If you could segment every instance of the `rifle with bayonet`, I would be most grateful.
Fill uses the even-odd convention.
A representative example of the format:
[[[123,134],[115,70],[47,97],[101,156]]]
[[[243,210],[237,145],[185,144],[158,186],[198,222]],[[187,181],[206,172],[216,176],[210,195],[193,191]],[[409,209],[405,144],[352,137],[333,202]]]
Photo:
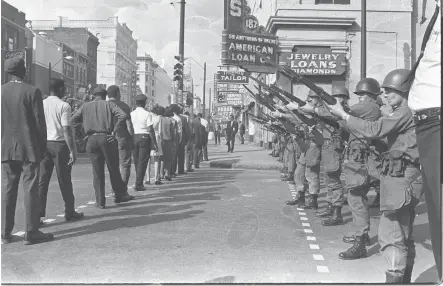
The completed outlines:
[[[337,99],[330,95],[323,89],[305,77],[294,72],[288,65],[282,66],[277,65],[264,55],[258,52],[255,53],[268,64],[275,68],[287,76],[292,80],[294,80],[298,83],[302,83],[303,84],[313,91],[319,96],[321,100],[325,102],[329,105],[334,105],[337,103]],[[360,138],[354,134],[351,130],[347,129],[345,131],[349,133],[355,137],[359,142],[366,146],[369,151],[377,157],[380,158],[380,154],[372,150],[370,146]],[[353,113],[348,106],[343,106],[344,111],[352,115]],[[318,120],[322,121],[322,119],[317,116],[315,116]],[[293,101],[301,100],[297,98],[298,99]]]

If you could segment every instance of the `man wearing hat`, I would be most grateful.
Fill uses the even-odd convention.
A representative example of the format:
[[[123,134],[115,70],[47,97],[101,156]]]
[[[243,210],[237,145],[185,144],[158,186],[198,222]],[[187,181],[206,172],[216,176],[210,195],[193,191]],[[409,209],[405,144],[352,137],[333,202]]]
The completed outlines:
[[[98,85],[93,91],[94,100],[83,104],[71,118],[72,125],[83,123],[84,132],[88,135],[88,140],[86,150],[89,153],[93,169],[93,183],[95,191],[96,201],[97,207],[104,209],[106,204],[105,193],[105,178],[104,167],[105,161],[108,168],[112,187],[114,192],[115,198],[114,203],[128,202],[135,197],[127,195],[127,187],[123,181],[119,169],[118,143],[115,137],[118,130],[128,117],[125,112],[121,109],[112,101],[106,101],[107,90]],[[117,122],[114,122],[113,118],[117,118]]]
[[[147,99],[146,95],[140,94],[135,97],[136,109],[130,113],[132,123],[134,130],[134,149],[133,154],[136,173],[136,177],[134,189],[136,191],[142,191],[146,189],[143,184],[143,179],[149,162],[151,150],[151,145],[157,152],[157,143],[153,127],[152,114],[144,109]]]
[[[5,60],[5,71],[12,75],[12,80],[2,86],[1,95],[1,126],[2,130],[1,135],[2,176],[6,179],[5,185],[2,189],[2,231],[1,235],[2,244],[12,242],[12,232],[14,225],[18,188],[21,175],[23,173],[22,181],[24,192],[24,199],[26,214],[25,244],[32,244],[54,240],[53,234],[40,232],[40,204],[38,184],[39,180],[40,162],[45,156],[47,149],[47,134],[42,95],[39,89],[24,82],[26,72],[25,61],[21,58],[13,58]]]

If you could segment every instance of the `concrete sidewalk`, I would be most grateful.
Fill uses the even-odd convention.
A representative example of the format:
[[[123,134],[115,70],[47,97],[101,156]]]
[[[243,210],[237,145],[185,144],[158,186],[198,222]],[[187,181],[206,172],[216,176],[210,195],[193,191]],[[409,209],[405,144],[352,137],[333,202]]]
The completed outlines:
[[[267,170],[279,170],[283,168],[283,164],[277,161],[277,158],[268,155],[271,151],[255,145],[251,143],[240,144],[236,144],[233,153],[227,153],[227,146],[223,143],[220,145],[216,145],[211,142],[208,145],[209,162],[202,162],[203,166],[207,166],[217,168],[240,169]]]

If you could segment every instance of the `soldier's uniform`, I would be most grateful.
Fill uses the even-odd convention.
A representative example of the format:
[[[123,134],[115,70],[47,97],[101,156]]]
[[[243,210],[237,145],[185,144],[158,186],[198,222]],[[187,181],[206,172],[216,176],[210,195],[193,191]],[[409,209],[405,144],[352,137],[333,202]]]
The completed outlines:
[[[380,220],[378,237],[382,253],[388,263],[388,268],[386,272],[386,283],[410,283],[410,277],[415,253],[411,236],[415,213],[414,209],[418,202],[422,193],[422,186],[417,144],[416,140],[415,125],[412,112],[408,107],[407,98],[404,99],[399,106],[394,106],[392,113],[375,121],[364,120],[351,116],[347,120],[347,126],[352,130],[357,131],[367,138],[380,138],[387,137],[389,151],[384,153],[380,176],[381,186],[380,209],[382,213]],[[382,86],[387,89],[398,91],[394,93],[407,97],[409,88],[408,84],[403,84],[409,72],[403,68],[391,72],[387,75]]]
[[[315,217],[328,217],[326,220],[322,221],[322,225],[331,226],[343,223],[343,219],[341,214],[341,210],[345,201],[343,186],[340,178],[342,173],[343,155],[345,147],[344,143],[348,140],[349,134],[341,129],[334,129],[331,127],[332,134],[327,134],[323,147],[322,156],[322,163],[324,170],[324,176],[327,189],[327,195],[326,200],[328,204],[327,209],[321,212],[316,212]],[[317,114],[322,118],[328,120],[336,121],[337,117],[333,116],[326,107],[323,106],[318,109]],[[344,97],[346,101],[349,97],[349,91],[344,87],[338,87],[333,90],[332,95],[335,97]]]

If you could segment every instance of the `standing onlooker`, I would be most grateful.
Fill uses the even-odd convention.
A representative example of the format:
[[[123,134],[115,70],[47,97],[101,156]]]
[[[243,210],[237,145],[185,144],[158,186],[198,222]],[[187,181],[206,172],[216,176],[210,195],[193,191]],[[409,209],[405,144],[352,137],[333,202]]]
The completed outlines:
[[[221,124],[218,122],[213,123],[215,124],[215,130],[214,134],[215,140],[215,145],[217,145],[217,141],[220,146],[221,132],[222,132],[221,128]]]
[[[193,148],[193,160],[194,168],[199,168],[200,158],[200,154],[202,151],[203,135],[202,133],[204,129],[205,128],[201,125],[200,118],[198,117],[194,114],[193,113],[191,117],[192,121],[192,128],[194,133]]]
[[[198,113],[197,116],[200,120],[201,125],[203,126],[202,133],[202,152],[200,156],[200,161],[203,161],[203,157],[205,161],[209,161],[208,156],[207,146],[208,140],[209,127],[209,123],[208,120],[207,120],[202,117],[202,113]]]
[[[107,90],[99,86],[93,90],[94,100],[86,103],[81,106],[71,119],[71,124],[83,123],[84,130],[88,137],[86,149],[90,156],[93,170],[93,183],[95,191],[96,201],[96,206],[104,210],[106,201],[105,194],[105,176],[104,167],[105,161],[108,168],[112,187],[115,197],[114,203],[126,202],[134,199],[134,197],[127,195],[127,186],[123,181],[119,169],[118,144],[115,136],[118,130],[127,118],[127,114],[112,101],[106,101]],[[117,119],[116,123],[113,118]]]
[[[425,197],[426,201],[433,252],[436,264],[440,281],[442,278],[442,230],[441,187],[442,181],[440,161],[441,159],[440,115],[441,109],[441,25],[441,10],[441,1],[437,1],[436,9],[426,30],[422,43],[420,55],[410,74],[410,80],[413,81],[409,95],[408,107],[413,111],[416,128],[417,140],[420,162],[422,169]]]
[[[188,118],[186,116],[182,115],[183,110],[184,109],[177,106],[176,108],[174,104],[172,104],[171,107],[174,113],[178,110],[178,114],[181,120],[182,128],[182,134],[177,156],[178,166],[178,174],[185,174],[185,148],[189,140],[190,134],[190,127],[188,122]]]
[[[118,144],[119,154],[120,170],[121,176],[126,186],[128,186],[131,170],[131,159],[133,147],[133,135],[134,133],[130,115],[131,111],[130,107],[126,103],[121,101],[121,97],[119,87],[115,85],[110,85],[107,90],[107,94],[110,101],[115,103],[118,107],[124,111],[127,117],[126,122],[123,123],[116,133],[116,137]],[[114,118],[115,122],[118,120]]]
[[[194,154],[195,131],[193,127],[192,122],[194,118],[186,111],[184,114],[185,118],[186,117],[188,122],[189,138],[188,142],[185,148],[185,163],[187,171],[188,172],[193,172],[192,165]]]
[[[176,121],[177,125],[178,140],[176,148],[175,157],[174,155],[173,160],[171,168],[171,172],[172,176],[176,176],[178,157],[178,153],[179,153],[182,140],[183,136],[183,123],[181,117],[179,116],[180,108],[175,104],[171,104],[169,108],[169,110],[173,113],[173,117],[172,118]]]
[[[47,133],[42,98],[40,90],[24,82],[26,72],[25,61],[21,58],[13,58],[5,60],[5,71],[12,75],[12,80],[2,86],[1,95],[1,148],[2,174],[5,184],[2,188],[2,244],[12,242],[12,231],[14,227],[16,206],[20,177],[23,172],[24,201],[26,212],[26,223],[25,244],[31,244],[53,240],[53,234],[45,234],[39,230],[40,221],[39,219],[40,203],[38,190],[39,170],[40,162],[45,155],[47,147]]]
[[[237,121],[239,122],[239,132],[241,143],[242,144],[244,144],[245,127],[244,123],[241,120]]]
[[[231,114],[230,116],[230,120],[227,125],[226,134],[227,138],[228,152],[229,152],[233,153],[235,140],[235,136],[238,131],[238,124],[235,120],[234,122],[234,115]]]
[[[40,164],[39,190],[40,202],[40,217],[46,217],[46,208],[48,189],[53,170],[55,165],[59,185],[65,205],[65,220],[69,221],[83,218],[85,214],[76,212],[74,204],[75,200],[73,192],[73,187],[71,177],[72,166],[76,160],[76,150],[73,131],[70,124],[71,112],[71,108],[69,104],[61,100],[65,92],[65,87],[63,79],[50,79],[50,94],[48,98],[43,101],[44,110],[47,129],[47,151]]]
[[[134,130],[134,152],[133,152],[136,174],[136,179],[134,189],[136,191],[142,191],[146,189],[143,184],[143,179],[149,162],[151,150],[151,143],[152,141],[153,150],[157,152],[157,144],[152,121],[152,114],[144,109],[147,99],[145,95],[142,94],[135,97],[136,109],[131,112],[131,119]]]
[[[167,110],[163,108],[163,115],[164,115],[161,119],[160,125],[163,141],[162,149],[163,153],[161,160],[163,162],[163,166],[162,170],[164,175],[165,180],[171,181],[171,172],[170,174],[172,164],[173,152],[174,137],[175,133],[174,127],[174,123],[169,115],[172,115],[168,112],[165,111]]]
[[[164,108],[156,104],[152,109],[152,119],[153,127],[157,144],[157,150],[151,150],[151,159],[154,163],[154,177],[156,185],[161,185],[161,170],[160,166],[161,158],[163,154],[163,136],[161,126],[162,116],[164,113]],[[146,183],[150,184],[150,168],[148,168],[147,173],[147,179]]]

